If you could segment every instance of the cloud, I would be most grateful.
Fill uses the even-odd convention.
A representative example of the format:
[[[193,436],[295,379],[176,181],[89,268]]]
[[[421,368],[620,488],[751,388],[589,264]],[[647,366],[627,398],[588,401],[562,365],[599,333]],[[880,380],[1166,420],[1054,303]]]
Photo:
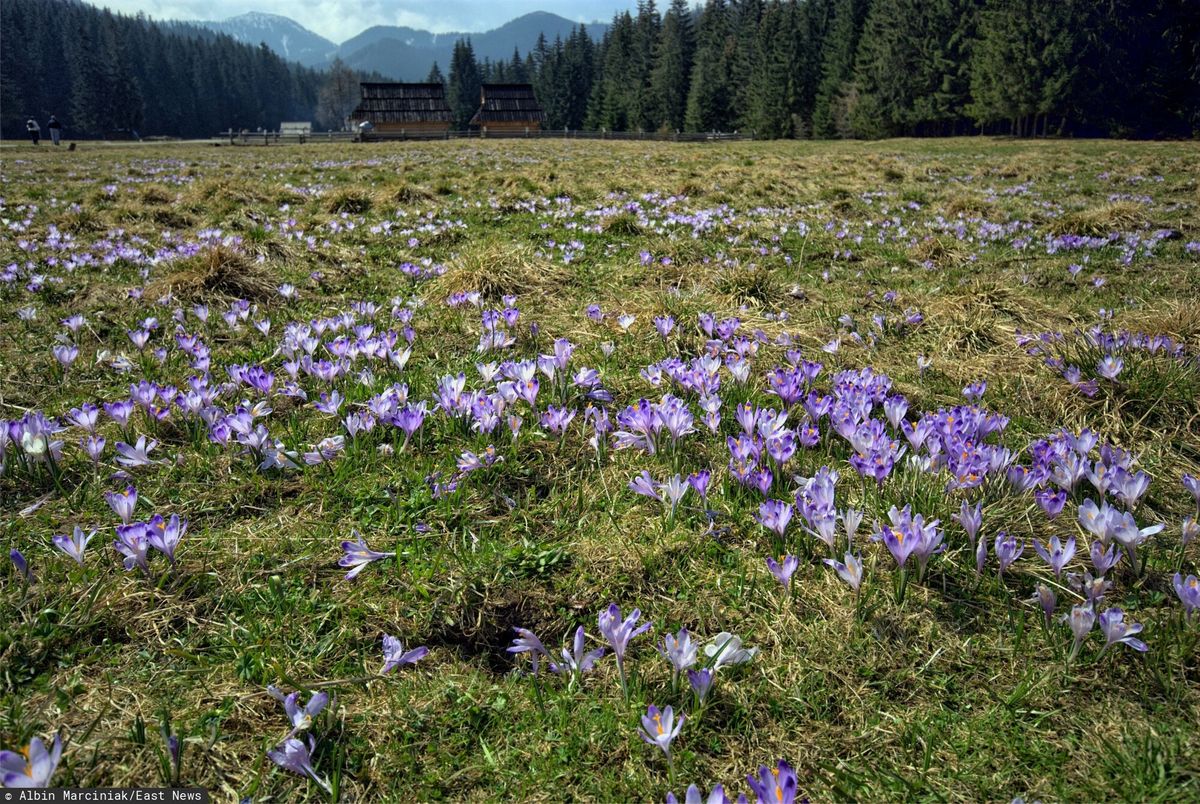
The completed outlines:
[[[472,32],[490,30],[516,17],[535,11],[546,11],[580,22],[607,21],[615,10],[635,8],[636,0],[593,0],[583,3],[573,0],[495,0],[491,2],[476,0],[307,0],[300,2],[295,0],[93,0],[94,4],[127,14],[144,13],[157,20],[219,20],[253,11],[287,16],[315,33],[340,43],[375,25],[401,25],[440,33],[457,31]]]

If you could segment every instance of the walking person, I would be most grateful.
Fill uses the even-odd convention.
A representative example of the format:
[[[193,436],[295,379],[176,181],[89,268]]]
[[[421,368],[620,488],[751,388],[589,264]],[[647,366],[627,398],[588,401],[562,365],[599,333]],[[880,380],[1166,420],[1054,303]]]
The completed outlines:
[[[32,118],[29,118],[26,124],[26,129],[34,146],[38,145],[40,140],[41,129],[37,121]]]
[[[60,144],[62,128],[63,128],[62,124],[55,115],[51,115],[49,119],[47,127],[49,130],[53,146],[59,146]]]

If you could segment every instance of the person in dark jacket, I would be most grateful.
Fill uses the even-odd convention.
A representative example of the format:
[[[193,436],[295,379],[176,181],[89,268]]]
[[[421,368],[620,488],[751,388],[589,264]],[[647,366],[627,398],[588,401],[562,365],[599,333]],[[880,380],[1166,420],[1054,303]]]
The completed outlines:
[[[62,123],[57,119],[55,115],[51,115],[49,119],[47,128],[49,129],[50,134],[53,145],[56,146],[60,145],[62,127],[63,129]]]
[[[30,118],[26,124],[26,128],[32,142],[35,146],[39,144],[41,131],[40,126],[34,119]]]

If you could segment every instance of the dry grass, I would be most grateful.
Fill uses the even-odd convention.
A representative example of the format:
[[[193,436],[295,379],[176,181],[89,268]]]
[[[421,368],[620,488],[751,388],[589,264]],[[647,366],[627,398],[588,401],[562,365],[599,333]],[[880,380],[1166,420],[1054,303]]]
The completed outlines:
[[[430,287],[434,298],[442,298],[456,292],[476,290],[490,303],[498,303],[505,295],[551,294],[566,281],[569,275],[560,265],[536,256],[532,247],[497,242],[450,261],[445,274],[433,281]]]
[[[598,460],[579,415],[564,440],[541,432],[530,409],[516,449],[503,425],[488,437],[432,413],[423,439],[400,453],[382,424],[330,467],[260,473],[249,456],[216,447],[179,417],[157,426],[137,420],[169,462],[132,473],[149,511],[176,512],[192,521],[175,573],[123,573],[102,533],[79,570],[46,544],[51,533],[114,521],[101,493],[124,482],[89,467],[66,432],[64,497],[44,475],[0,475],[0,530],[31,556],[40,581],[26,595],[11,570],[0,574],[0,748],[61,726],[70,739],[60,782],[147,785],[159,780],[159,719],[166,712],[186,743],[183,782],[208,786],[220,800],[318,800],[317,788],[274,768],[264,754],[289,728],[265,685],[337,693],[316,725],[318,769],[341,774],[341,800],[661,800],[669,786],[666,764],[634,732],[646,705],[671,703],[690,715],[675,749],[675,791],[721,783],[734,795],[760,764],[788,758],[812,800],[1178,800],[1195,798],[1199,675],[1193,655],[1173,655],[1177,521],[1193,505],[1176,478],[1200,470],[1200,409],[1162,387],[1164,372],[1087,399],[1016,343],[1015,332],[1068,332],[1095,324],[1098,307],[1117,311],[1114,323],[1200,347],[1199,263],[1175,240],[1125,267],[1116,249],[1093,251],[1078,282],[1064,272],[1083,255],[976,241],[930,225],[935,217],[1042,224],[1048,204],[1075,210],[1046,224],[1055,231],[1105,234],[1148,226],[1168,204],[1193,204],[1197,151],[1181,144],[1022,143],[974,138],[948,142],[738,144],[720,148],[649,143],[445,142],[186,152],[185,184],[120,184],[134,157],[179,158],[176,150],[85,152],[12,169],[6,203],[41,202],[29,236],[43,238],[51,221],[89,246],[114,227],[157,247],[169,212],[185,238],[212,226],[242,241],[148,270],[121,262],[83,266],[41,295],[0,289],[0,314],[34,303],[37,319],[0,333],[0,418],[34,403],[58,415],[81,402],[124,397],[139,373],[183,389],[194,370],[172,350],[163,365],[146,357],[132,374],[86,364],[97,349],[129,351],[125,330],[151,314],[166,323],[153,344],[170,346],[173,310],[156,302],[255,300],[273,320],[270,337],[183,317],[212,349],[216,383],[231,363],[260,363],[286,382],[278,340],[287,324],[347,313],[358,299],[382,305],[375,332],[399,328],[390,300],[415,295],[413,359],[401,374],[381,361],[337,384],[352,411],[381,388],[405,382],[413,399],[430,399],[438,378],[492,360],[533,358],[559,336],[577,345],[571,366],[596,366],[620,407],[679,388],[649,385],[639,372],[649,363],[701,352],[698,312],[741,319],[739,333],[759,344],[749,390],[725,381],[722,434],[698,433],[653,457],[622,450]],[[822,464],[839,466],[838,505],[868,510],[858,541],[869,578],[861,608],[794,523],[785,548],[803,556],[789,596],[764,568],[774,541],[756,521],[760,496],[729,487],[727,446],[737,399],[778,407],[762,390],[763,373],[785,358],[779,334],[824,366],[820,390],[838,370],[868,365],[889,375],[916,412],[961,404],[964,385],[986,378],[985,404],[1012,418],[1000,441],[1018,453],[1058,428],[1091,429],[1137,452],[1154,481],[1137,521],[1164,521],[1145,581],[1117,572],[1111,599],[1146,624],[1147,655],[1114,649],[1098,661],[1096,636],[1070,671],[1063,668],[1064,625],[1045,635],[1029,595],[1050,579],[1030,541],[1074,532],[1074,504],[1054,522],[999,478],[979,491],[988,543],[1003,528],[1026,542],[1025,556],[1003,577],[977,575],[945,478],[901,465],[881,488],[857,480],[842,440],[829,434],[789,464],[772,496],[784,499]],[[534,628],[554,655],[579,624],[597,647],[596,611],[613,600],[656,626],[630,645],[631,701],[623,700],[611,654],[576,689],[543,671],[539,694],[507,648],[515,626]],[[724,670],[706,710],[697,711],[651,644],[684,626],[700,638],[731,629],[761,651],[749,666]],[[892,557],[863,537],[890,506],[910,503],[943,522],[948,548],[897,605]],[[264,425],[289,448],[303,449],[340,426],[308,403],[330,386],[300,374],[309,402],[274,395]],[[486,310],[513,294],[521,311],[517,345],[503,354],[477,355],[478,311],[443,305],[457,291],[480,291]],[[704,506],[689,496],[671,527],[661,505],[626,488],[643,467],[659,478],[711,467],[714,491]],[[494,442],[506,460],[467,478],[448,500],[431,500],[425,477]],[[369,567],[354,584],[341,581],[339,542],[353,529],[398,557]],[[431,647],[428,659],[383,679],[353,680],[378,669],[381,633]],[[59,381],[48,353],[70,311],[88,315],[80,363]],[[1121,176],[1167,174],[1150,207],[1105,201]],[[467,227],[385,238],[369,234],[377,222],[407,229],[426,212]],[[394,265],[425,257],[448,268],[441,278],[414,284]],[[669,213],[729,218],[702,232],[664,220]],[[37,197],[49,175],[81,212]],[[668,313],[680,324],[665,343],[651,321]],[[568,265],[548,241],[584,243]],[[637,202],[650,223],[631,213],[583,214]],[[119,184],[114,198],[67,173]],[[301,288],[295,302],[275,297],[284,280]],[[219,401],[227,407],[253,394],[242,386]],[[284,236],[283,217],[316,242]],[[1181,206],[1183,241],[1200,238]],[[637,317],[627,335],[613,321],[620,312]],[[608,317],[595,323],[582,313],[594,301]],[[44,506],[25,517],[15,511],[45,494]],[[924,315],[919,327],[898,325],[910,309]],[[129,437],[105,421],[109,443]],[[1062,610],[1077,598],[1057,584]],[[331,231],[344,213],[355,230]],[[1084,545],[1071,570],[1088,568]]]
[[[157,298],[170,293],[180,300],[206,302],[237,299],[264,301],[272,296],[276,286],[270,274],[263,266],[247,259],[243,254],[220,245],[207,248],[198,254],[177,263],[170,274],[147,287],[147,294]]]
[[[1119,201],[1098,206],[1066,213],[1047,224],[1047,229],[1053,234],[1069,234],[1093,236],[1105,236],[1117,232],[1146,229],[1149,224],[1144,206],[1136,202]]]

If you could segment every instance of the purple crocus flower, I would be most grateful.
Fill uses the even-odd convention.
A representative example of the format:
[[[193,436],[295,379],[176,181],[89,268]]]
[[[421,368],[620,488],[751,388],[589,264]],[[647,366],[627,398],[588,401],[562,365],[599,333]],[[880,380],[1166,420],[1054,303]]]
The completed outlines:
[[[679,734],[687,716],[681,714],[676,722],[672,707],[668,705],[661,712],[656,706],[650,705],[646,715],[642,716],[639,734],[646,743],[658,746],[669,758],[671,744]]]
[[[635,608],[626,618],[622,619],[620,609],[614,602],[598,614],[598,625],[601,632],[611,645],[617,661],[623,692],[628,699],[627,682],[624,666],[624,656],[630,640],[650,629],[652,624],[647,623],[639,627],[635,626],[641,615],[640,610]]]
[[[978,402],[982,397],[986,391],[987,387],[986,381],[976,381],[966,386],[962,392],[963,396],[969,401],[973,403]]]
[[[662,641],[657,649],[660,654],[671,663],[673,669],[672,673],[673,683],[681,673],[696,664],[698,654],[698,648],[692,640],[686,628],[681,628],[677,635],[665,634]]]
[[[1136,571],[1141,572],[1141,567],[1137,560],[1137,548],[1144,544],[1149,537],[1162,531],[1166,525],[1159,524],[1142,528],[1138,527],[1132,514],[1125,512],[1118,513],[1113,508],[1108,521],[1110,535],[1125,548]]]
[[[279,767],[301,776],[309,778],[327,792],[332,792],[327,780],[317,774],[311,763],[311,753],[315,748],[315,741],[310,734],[307,745],[296,737],[290,737],[277,747],[267,752],[267,756]]]
[[[1035,498],[1038,504],[1046,514],[1049,520],[1053,520],[1060,515],[1065,505],[1067,498],[1067,494],[1065,490],[1057,490],[1048,488],[1039,490],[1035,494]]]
[[[982,523],[982,503],[977,503],[973,508],[964,500],[961,504],[959,513],[952,516],[964,529],[974,550],[976,539]]]
[[[27,748],[19,752],[5,750],[0,752],[0,783],[5,788],[47,788],[60,761],[63,747],[60,735],[56,734],[49,751],[40,738],[33,738]]]
[[[127,427],[129,418],[135,410],[134,403],[130,400],[120,400],[110,403],[104,403],[104,407],[105,411],[113,421],[123,428]]]
[[[851,508],[847,508],[841,515],[848,542],[848,547],[852,549],[855,536],[864,516],[864,511]]]
[[[1069,622],[1073,635],[1073,642],[1068,661],[1074,660],[1082,644],[1091,631],[1096,619],[1095,609],[1090,602],[1074,606],[1069,616],[1063,618]]]
[[[1119,358],[1107,354],[1096,366],[1096,372],[1100,376],[1110,380],[1115,380],[1123,369],[1123,361]]]
[[[543,427],[544,427],[552,433],[563,434],[577,414],[576,410],[572,408],[559,407],[550,404],[542,415],[540,420]]]
[[[114,548],[125,556],[123,563],[126,570],[131,570],[136,566],[142,569],[144,573],[149,573],[148,552],[150,545],[148,538],[147,529],[145,523],[135,523],[116,526],[117,538],[114,542]]]
[[[573,651],[565,647],[560,651],[563,658],[563,664],[550,663],[550,671],[557,674],[570,673],[574,680],[579,680],[583,673],[591,671],[596,661],[603,656],[606,651],[603,647],[584,652],[586,634],[583,627],[579,626],[575,632],[572,645]]]
[[[32,571],[22,553],[18,549],[14,548],[10,550],[10,558],[18,574],[24,579],[27,584],[33,584],[34,578]]]
[[[135,445],[130,445],[124,442],[118,442],[115,447],[118,454],[117,462],[127,468],[137,468],[154,464],[158,462],[148,456],[157,447],[158,443],[154,438],[147,441],[146,436],[140,434]]]
[[[1198,608],[1200,610],[1200,580],[1194,575],[1189,575],[1185,580],[1180,573],[1176,573],[1173,578],[1173,586],[1185,610],[1185,616],[1190,619]]]
[[[706,797],[697,786],[693,784],[688,787],[682,804],[731,804],[730,800],[720,784],[715,785]],[[679,800],[669,791],[665,800],[666,804],[680,804]]]
[[[661,502],[662,498],[658,492],[659,484],[649,475],[648,471],[643,470],[640,475],[634,478],[628,485],[630,489],[639,494]]]
[[[1185,517],[1181,524],[1181,545],[1186,548],[1189,542],[1193,540],[1198,535],[1200,535],[1200,525],[1194,517]]]
[[[903,569],[907,560],[918,545],[920,535],[908,533],[904,528],[895,528],[884,525],[874,537],[883,542],[895,559],[899,568]]]
[[[367,566],[375,561],[394,556],[395,552],[380,552],[372,550],[366,543],[364,538],[353,530],[354,541],[342,541],[341,547],[345,554],[338,562],[339,566],[352,568],[346,575],[346,580],[354,580],[361,571]]]
[[[96,530],[92,530],[86,535],[80,526],[76,525],[72,535],[58,534],[51,538],[54,546],[83,566],[84,552],[89,542],[96,534]]]
[[[847,552],[844,557],[844,563],[833,559],[825,559],[824,563],[834,569],[842,580],[850,586],[857,596],[861,586],[863,575],[863,565],[860,557]]]
[[[428,647],[420,646],[406,651],[400,640],[393,636],[384,633],[382,640],[384,659],[384,664],[380,671],[381,675],[389,673],[399,667],[409,664],[414,664],[428,654]]]
[[[107,442],[103,436],[90,435],[80,442],[82,448],[94,464],[99,464],[104,452]]]
[[[1090,558],[1098,576],[1105,576],[1114,565],[1119,562],[1123,554],[1115,545],[1108,545],[1107,551],[1103,542],[1098,540],[1092,542],[1090,549]]]
[[[791,504],[777,500],[768,500],[760,504],[757,520],[765,527],[774,532],[782,539],[794,513],[794,509]]]
[[[1198,512],[1200,512],[1200,479],[1186,473],[1182,475],[1181,481],[1186,490],[1190,492],[1194,499],[1197,507]]]
[[[1138,623],[1125,623],[1124,619],[1125,615],[1122,609],[1114,607],[1106,610],[1099,617],[1099,625],[1106,638],[1106,642],[1100,653],[1101,657],[1110,646],[1121,642],[1139,652],[1147,652],[1148,646],[1133,636],[1142,631],[1142,625]]]
[[[1095,607],[1101,602],[1114,584],[1103,577],[1093,577],[1088,571],[1081,576],[1073,573],[1068,573],[1068,583],[1084,597],[1086,601]]]
[[[1039,540],[1034,539],[1034,546],[1037,553],[1053,570],[1056,579],[1060,579],[1065,566],[1073,557],[1076,551],[1076,541],[1074,537],[1070,537],[1064,546],[1056,535],[1050,538],[1049,547],[1044,546]]]
[[[884,400],[883,406],[886,417],[894,429],[899,429],[901,420],[902,422],[908,409],[908,402],[906,398],[900,395],[893,395]]]
[[[95,432],[99,413],[99,409],[96,405],[89,403],[85,403],[78,408],[74,408],[69,412],[68,417],[73,424],[80,427],[89,433]]]
[[[267,687],[267,692],[284,706],[288,718],[292,725],[292,732],[288,735],[291,737],[310,728],[315,717],[322,711],[329,701],[329,693],[321,692],[315,693],[304,707],[298,706],[299,692],[292,692],[286,696],[276,687],[271,685]]]
[[[171,565],[175,565],[175,551],[181,539],[186,533],[188,525],[187,520],[182,520],[176,515],[172,515],[168,520],[159,515],[155,515],[146,525],[146,534],[149,545],[163,553],[168,559]]]
[[[678,473],[659,485],[659,489],[663,502],[668,505],[672,514],[674,513],[680,502],[690,487]]]
[[[708,668],[702,668],[697,670],[689,670],[687,673],[689,684],[697,698],[698,703],[702,705],[710,691],[715,678],[715,672]]]
[[[798,786],[798,780],[794,770],[789,764],[781,759],[776,768],[760,767],[757,777],[753,776],[747,776],[747,780],[759,804],[795,804]]]
[[[769,570],[774,577],[783,585],[786,591],[790,591],[790,586],[792,577],[798,567],[799,563],[798,559],[792,555],[781,556],[778,563],[771,555],[766,558],[766,562]]]
[[[72,344],[55,345],[52,349],[53,356],[64,369],[68,367],[79,357],[79,348]]]
[[[132,520],[133,513],[137,503],[138,495],[136,488],[131,485],[121,492],[105,492],[105,498],[109,506],[118,516],[124,524],[129,524]]]
[[[1003,575],[1004,571],[1021,556],[1024,550],[1024,542],[1001,530],[997,535],[994,544],[994,549],[999,565],[999,575]]]
[[[548,653],[539,637],[530,630],[518,627],[514,627],[517,637],[513,639],[513,644],[505,650],[510,653],[528,653],[532,662],[532,673],[536,677],[539,667],[539,661],[541,657],[548,657]]]
[[[305,464],[311,466],[332,462],[345,447],[345,440],[342,435],[324,438],[309,451],[303,453],[302,457]]]
[[[707,470],[701,470],[688,476],[688,484],[695,490],[702,500],[706,500],[708,488],[711,478],[711,473]]]

